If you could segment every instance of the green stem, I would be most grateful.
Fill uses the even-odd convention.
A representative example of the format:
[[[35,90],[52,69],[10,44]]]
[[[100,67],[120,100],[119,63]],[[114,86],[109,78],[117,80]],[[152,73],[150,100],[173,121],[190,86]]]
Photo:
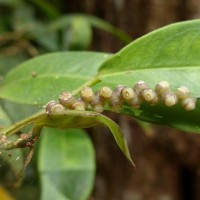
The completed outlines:
[[[87,86],[91,86],[101,81],[100,80],[96,75],[95,77],[86,82],[78,88],[72,92],[73,95],[77,95],[83,88]]]
[[[41,115],[45,113],[45,111],[43,110],[39,112],[34,115],[31,116],[19,122],[18,122],[7,128],[0,130],[0,134],[3,134],[7,136],[12,135],[14,134],[22,128],[32,123],[38,119]],[[99,82],[100,82],[100,81],[97,76],[92,79],[91,79],[81,86],[75,90],[73,91],[73,95],[74,95],[78,94],[81,91],[83,87],[87,86],[91,86]]]
[[[29,131],[24,138],[19,138],[11,142],[8,142],[2,145],[1,144],[1,149],[8,150],[19,148],[22,148],[29,147],[33,146],[36,140],[40,135],[42,128],[43,127],[35,127]]]
[[[1,130],[0,133],[1,134],[3,134],[7,136],[12,135],[14,134],[22,128],[32,123],[37,119],[43,114],[44,114],[45,111],[43,111],[45,110],[41,111],[37,113],[36,114],[29,117],[23,120],[18,122],[7,128]]]

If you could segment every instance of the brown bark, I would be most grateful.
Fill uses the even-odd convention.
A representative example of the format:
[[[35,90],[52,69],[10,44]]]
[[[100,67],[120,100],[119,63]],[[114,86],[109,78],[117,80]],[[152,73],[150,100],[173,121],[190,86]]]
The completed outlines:
[[[126,117],[119,117],[113,116],[123,128],[129,143],[130,149],[136,165],[136,169],[133,168],[123,156],[117,147],[112,137],[107,130],[99,128],[92,136],[95,145],[97,156],[97,170],[96,181],[94,191],[90,200],[187,200],[185,199],[194,200],[200,199],[200,194],[199,190],[200,186],[200,136],[193,134],[181,132],[168,127],[153,126],[145,132],[137,121]],[[150,31],[168,24],[179,21],[196,18],[200,17],[200,2],[196,0],[102,0],[66,0],[67,12],[80,12],[92,14],[101,18],[120,28],[134,38],[141,36]],[[94,36],[94,43],[92,49],[97,51],[116,52],[124,45],[109,34],[102,31],[96,30]]]

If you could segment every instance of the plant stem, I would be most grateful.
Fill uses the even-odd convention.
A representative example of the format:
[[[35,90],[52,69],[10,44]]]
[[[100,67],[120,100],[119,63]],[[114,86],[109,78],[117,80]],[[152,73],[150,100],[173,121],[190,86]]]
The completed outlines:
[[[96,75],[95,77],[91,79],[72,92],[73,95],[75,95],[79,93],[83,88],[87,86],[91,86],[101,81],[100,80]]]
[[[0,133],[1,134],[3,134],[7,136],[12,135],[14,134],[22,128],[32,123],[37,119],[43,114],[44,114],[45,111],[43,111],[45,110],[41,111],[37,113],[36,114],[29,117],[23,120],[18,122],[7,128],[1,130]]]
[[[33,146],[35,142],[38,138],[40,135],[42,128],[43,127],[35,127],[28,132],[29,133],[24,134],[24,136],[15,140],[11,142],[8,142],[8,141],[4,143],[0,146],[1,149],[8,150],[19,148],[32,147],[33,147]]]

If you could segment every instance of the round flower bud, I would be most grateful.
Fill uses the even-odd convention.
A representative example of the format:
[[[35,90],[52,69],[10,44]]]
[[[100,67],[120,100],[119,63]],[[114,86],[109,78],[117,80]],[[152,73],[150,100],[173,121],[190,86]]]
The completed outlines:
[[[68,108],[70,108],[73,103],[75,103],[76,100],[72,94],[68,92],[62,92],[59,96],[59,103]]]
[[[104,105],[105,103],[102,99],[99,93],[97,93],[96,95],[95,93],[95,97],[90,103],[90,104],[92,108],[95,112],[100,112],[98,113],[103,112]]]
[[[183,86],[182,86],[178,88],[176,92],[177,97],[180,99],[184,99],[189,97],[189,89],[187,87]]]
[[[121,94],[121,95],[124,100],[128,100],[133,99],[136,95],[136,94],[133,90],[132,88],[126,87],[122,89]]]
[[[101,88],[101,90],[99,92],[100,97],[104,98],[105,99],[109,99],[111,97],[112,93],[112,92],[111,88],[107,87],[105,87]]]
[[[123,104],[123,100],[118,96],[119,95],[113,94],[109,100],[109,103],[110,107],[114,110],[112,111],[119,112],[120,112],[121,108]]]
[[[154,100],[155,99],[157,99],[157,95],[154,90],[153,90],[149,88],[148,89],[144,89],[142,92],[142,97],[143,97],[145,101],[150,102]]]
[[[57,104],[54,100],[53,100],[49,102],[44,106],[47,114],[51,113],[51,107]]]
[[[136,109],[138,109],[140,106],[142,102],[142,99],[136,95],[136,96],[128,101],[128,104],[132,107]]]
[[[89,102],[93,100],[94,98],[94,94],[91,88],[89,87],[85,87],[81,90],[80,95],[81,99],[86,102]]]
[[[122,90],[126,87],[123,85],[118,85],[114,90],[111,96],[114,94],[117,96],[121,97],[121,94]]]
[[[177,103],[178,99],[176,95],[176,94],[170,92],[168,93],[167,93],[163,96],[165,104],[165,105],[169,107],[175,105]]]
[[[122,106],[124,101],[122,97],[121,98],[121,94],[122,90],[126,87],[122,85],[120,85],[116,87],[111,96],[109,100],[109,104],[113,111],[118,112],[120,112]]]
[[[93,111],[100,113],[102,113],[104,108],[105,107],[100,104],[95,105],[93,107]]]
[[[137,95],[140,96],[142,91],[145,89],[148,89],[149,87],[150,86],[143,81],[137,81],[139,82],[135,84],[133,88]]]
[[[151,105],[152,106],[157,104],[159,102],[159,98],[157,94],[156,94],[155,98],[148,102],[150,106]]]
[[[155,88],[155,92],[159,95],[161,96],[166,93],[170,91],[170,84],[166,81],[162,81],[160,82],[157,84],[156,84]]]
[[[187,99],[183,99],[182,104],[182,105],[187,111],[191,111],[195,109],[196,107],[196,100],[192,98],[185,98]]]
[[[83,101],[79,99],[80,100],[76,100],[71,106],[71,109],[81,111],[85,111],[86,107],[85,101],[84,103]]]
[[[46,113],[49,114],[54,114],[63,112],[65,109],[65,107],[63,105],[59,104],[54,101],[49,101],[51,102],[47,103],[46,108]]]

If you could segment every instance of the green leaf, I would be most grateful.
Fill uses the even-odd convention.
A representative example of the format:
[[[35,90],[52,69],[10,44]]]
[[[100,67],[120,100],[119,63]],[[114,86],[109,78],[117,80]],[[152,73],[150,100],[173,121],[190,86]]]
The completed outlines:
[[[62,200],[83,200],[87,199],[91,192],[93,186],[95,173],[95,159],[94,150],[91,141],[87,135],[83,130],[77,129],[60,130],[56,129],[51,129],[47,128],[49,129],[45,129],[42,135],[42,140],[40,144],[39,155],[39,171],[41,175],[41,179],[42,193],[41,200],[53,200],[57,199]]]
[[[9,117],[2,107],[1,105],[0,107],[0,128],[5,127],[11,124],[11,121]]]
[[[54,31],[65,28],[67,26],[74,20],[76,21],[77,19],[79,20],[81,19],[87,22],[90,26],[101,29],[110,33],[122,41],[127,44],[132,40],[126,33],[112,25],[105,21],[96,17],[90,15],[82,14],[68,14],[70,15],[63,16],[56,20],[51,23],[49,27],[49,30]],[[84,34],[83,30],[82,33]]]
[[[108,127],[112,133],[116,142],[118,146],[126,157],[131,163],[134,167],[135,166],[133,161],[132,160],[128,147],[126,140],[124,137],[123,133],[121,131],[120,127],[113,121],[109,118],[102,115],[102,116],[99,117],[99,122],[100,122],[104,125]]]
[[[196,98],[200,96],[199,88],[200,82],[200,24],[200,20],[194,20],[185,22],[173,24],[157,30],[135,41],[123,49],[104,63],[102,65],[99,71],[99,78],[102,82],[96,85],[95,90],[103,86],[103,85],[116,86],[120,84],[133,87],[132,86],[140,80],[146,81],[153,89],[159,81],[165,80],[169,82],[173,90],[183,85],[189,88],[192,97]],[[157,123],[170,125],[184,130],[188,130],[194,132],[200,132],[200,118],[198,117],[200,114],[200,106],[197,102],[197,110],[189,112],[184,110],[180,104],[172,107],[166,107],[162,103],[157,106],[150,106],[143,104],[140,110],[135,110],[125,106],[122,112],[136,117],[142,120]]]
[[[4,75],[10,70],[17,65],[22,62],[26,59],[27,59],[27,56],[24,54],[19,54],[11,56],[0,54],[0,76],[1,74],[0,78],[3,74]]]
[[[96,74],[100,64],[108,58],[109,54],[102,53],[82,52],[65,52],[61,53],[57,53],[47,54],[43,56],[40,56],[23,63],[13,70],[8,73],[3,82],[0,89],[0,97],[3,98],[8,99],[15,102],[36,105],[42,105],[46,104],[50,100],[57,99],[59,94],[63,91],[71,91],[76,89],[92,78]]]
[[[3,161],[7,161],[6,162],[10,167],[11,169],[14,173],[16,177],[22,169],[23,167],[24,162],[22,150],[20,149],[10,150],[6,150],[6,151],[1,149],[0,151],[1,153],[1,157]],[[0,107],[0,129],[2,129],[2,127],[6,127],[10,125],[12,123],[9,117],[2,107],[1,105]],[[16,139],[15,135],[14,138]]]
[[[72,128],[84,128],[93,127],[97,125],[103,125],[109,128],[113,135],[116,142],[123,153],[132,164],[133,164],[133,162],[130,156],[130,155],[126,141],[118,125],[113,121],[109,118],[99,113],[90,111],[65,110],[61,112],[48,115],[44,110],[23,120],[7,128],[3,129],[0,133],[2,134],[2,133],[8,136],[14,134],[26,126],[30,124],[34,124],[33,132],[32,135],[38,135],[38,131],[39,131],[44,127],[59,128],[63,129]]]
[[[172,70],[171,68],[184,67],[198,67],[200,62],[199,52],[200,48],[199,44],[200,38],[199,34],[200,30],[199,23],[200,25],[200,20],[185,21],[187,22],[176,23],[162,28],[152,32],[136,40],[127,46],[119,52],[109,60],[102,65],[100,72],[108,74],[109,73],[133,70],[145,69],[149,69],[164,68]]]
[[[15,103],[10,101],[2,100],[1,100],[3,108],[4,108],[9,117],[12,121],[12,123],[14,123],[23,119],[32,115],[42,109],[42,107],[40,106],[27,105]]]
[[[118,125],[113,121],[109,118],[99,113],[88,111],[83,111],[67,110],[62,113],[57,114],[53,114],[49,116],[45,113],[41,113],[41,115],[37,115],[33,117],[34,121],[35,127],[52,127],[57,128],[57,127],[66,129],[67,128],[85,128],[92,127],[98,125],[103,125],[109,128],[113,135],[116,142],[121,150],[130,162],[133,164],[128,148],[126,141]]]
[[[122,30],[103,20],[94,16],[89,15],[85,15],[86,19],[87,17],[88,22],[90,22],[93,27],[101,29],[110,33],[116,37],[117,38],[124,42],[126,44],[130,43],[132,40],[132,38],[126,33]]]
[[[47,26],[48,25],[43,22],[38,22],[34,21],[33,28],[34,29],[30,30],[29,34],[32,40],[34,40],[36,44],[37,43],[40,48],[37,48],[49,53],[54,51],[54,52],[59,50],[58,39],[58,37],[56,33],[54,32],[49,32]]]
[[[66,31],[63,31],[63,40],[62,49],[79,50],[84,50],[89,48],[92,38],[92,32],[91,27],[87,20],[82,17],[74,17],[76,18],[72,18],[68,26]]]
[[[15,178],[13,179],[17,180],[16,179],[23,168],[24,162],[24,156],[22,150],[22,149],[5,150],[2,150],[1,148],[1,165],[6,163],[8,164],[11,170],[14,174]],[[3,159],[3,163],[2,161]],[[0,173],[2,173],[1,171]]]

